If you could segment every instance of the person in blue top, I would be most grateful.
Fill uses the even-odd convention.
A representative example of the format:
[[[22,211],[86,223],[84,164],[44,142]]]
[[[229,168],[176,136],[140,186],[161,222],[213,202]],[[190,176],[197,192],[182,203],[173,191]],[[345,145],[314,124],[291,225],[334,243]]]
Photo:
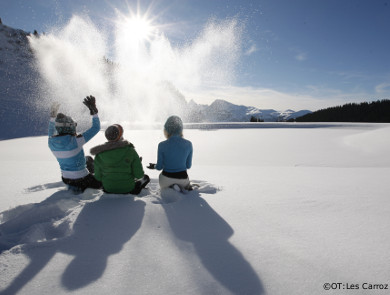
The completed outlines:
[[[100,130],[100,120],[99,120],[95,97],[91,96],[87,96],[83,102],[88,108],[92,117],[92,127],[82,134],[78,135],[76,133],[76,128],[77,124],[72,118],[61,113],[57,113],[59,108],[59,104],[54,104],[51,109],[48,136],[49,134],[48,144],[50,149],[56,158],[60,166],[62,177],[62,182],[83,192],[87,188],[93,188],[98,189],[102,187],[102,183],[96,179],[89,171],[87,167],[86,159],[84,154],[83,145],[95,136]],[[87,164],[92,165],[92,163]]]
[[[164,126],[164,133],[167,140],[159,143],[158,147],[157,160],[157,164],[150,163],[147,168],[152,169],[162,170],[159,176],[160,189],[171,187],[177,190],[192,190],[189,178],[186,170],[191,168],[192,164],[193,149],[191,141],[187,140],[183,138],[183,123],[179,116],[170,116],[167,120]]]

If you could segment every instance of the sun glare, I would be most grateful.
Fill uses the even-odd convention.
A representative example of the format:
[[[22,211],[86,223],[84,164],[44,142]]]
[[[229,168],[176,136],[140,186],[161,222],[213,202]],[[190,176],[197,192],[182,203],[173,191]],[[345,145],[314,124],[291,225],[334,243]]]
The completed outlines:
[[[154,28],[149,20],[144,17],[138,16],[130,16],[132,17],[127,17],[123,20],[124,22],[124,28],[126,31],[127,35],[129,35],[133,38],[138,41],[146,41],[150,39],[153,34]]]

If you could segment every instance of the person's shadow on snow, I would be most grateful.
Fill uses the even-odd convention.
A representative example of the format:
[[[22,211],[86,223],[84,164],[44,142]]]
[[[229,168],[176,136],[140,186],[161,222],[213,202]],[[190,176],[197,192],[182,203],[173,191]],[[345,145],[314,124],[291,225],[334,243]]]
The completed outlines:
[[[74,227],[74,234],[60,247],[60,251],[75,256],[66,269],[62,277],[62,284],[69,290],[77,289],[85,286],[99,279],[102,275],[107,265],[107,260],[109,256],[120,252],[123,246],[138,230],[141,226],[145,209],[145,203],[139,200],[135,201],[131,196],[117,198],[101,199],[95,202],[89,203],[85,206],[78,217]]]
[[[171,227],[177,238],[184,241],[192,243],[197,255],[205,268],[208,270],[211,275],[233,294],[263,294],[264,290],[261,282],[258,276],[250,264],[244,257],[228,240],[232,236],[234,232],[228,223],[211,208],[209,204],[194,191],[190,195],[179,202],[172,204],[163,204],[164,208]]]
[[[114,254],[120,252],[124,244],[131,239],[141,226],[145,209],[145,202],[138,200],[135,201],[133,197],[105,198],[103,196],[99,200],[85,204],[77,219],[74,224],[73,233],[68,237],[48,242],[45,247],[26,247],[23,252],[29,257],[30,262],[18,276],[13,281],[7,288],[0,292],[0,294],[15,294],[21,289],[39,273],[53,257],[57,253],[62,253],[69,254],[74,256],[62,275],[62,282],[64,287],[69,290],[73,290],[84,287],[89,284],[99,279],[103,274],[107,266],[107,261],[109,256]],[[60,198],[56,192],[48,199],[58,199]]]

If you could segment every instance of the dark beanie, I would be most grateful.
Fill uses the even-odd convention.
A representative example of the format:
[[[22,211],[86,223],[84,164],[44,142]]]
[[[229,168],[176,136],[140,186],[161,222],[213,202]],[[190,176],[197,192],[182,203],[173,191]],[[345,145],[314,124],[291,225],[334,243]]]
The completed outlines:
[[[105,132],[105,136],[108,141],[117,141],[121,139],[123,135],[123,130],[122,126],[118,124],[115,124],[108,127]]]
[[[76,133],[76,129],[77,123],[73,121],[73,120],[71,117],[67,116],[62,113],[58,113],[56,118],[55,121],[55,127],[57,131],[60,135],[68,134],[72,135]]]

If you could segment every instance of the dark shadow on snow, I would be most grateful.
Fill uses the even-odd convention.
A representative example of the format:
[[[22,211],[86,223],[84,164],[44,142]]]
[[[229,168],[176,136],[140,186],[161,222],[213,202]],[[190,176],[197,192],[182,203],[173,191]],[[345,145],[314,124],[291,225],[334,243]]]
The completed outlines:
[[[65,253],[71,254],[75,256],[63,274],[62,281],[65,287],[70,290],[76,289],[84,286],[96,280],[102,276],[106,267],[108,257],[116,253],[120,252],[123,246],[138,230],[141,226],[144,214],[145,207],[145,203],[139,200],[135,201],[132,196],[128,196],[115,199],[101,199],[95,202],[89,203],[84,207],[77,220],[74,226],[74,234],[62,246],[60,250]]]
[[[38,185],[36,186],[30,187],[24,190],[28,193],[42,191],[48,189],[58,188],[61,187],[65,187],[65,184],[61,181],[58,182],[48,183],[42,185]]]
[[[62,282],[65,288],[69,290],[74,290],[85,286],[99,279],[103,274],[106,268],[108,257],[113,254],[120,252],[124,244],[129,241],[141,226],[145,209],[145,203],[130,196],[116,198],[101,198],[96,201],[85,204],[74,225],[72,234],[65,238],[42,243],[40,247],[36,247],[37,243],[24,246],[23,253],[30,258],[29,264],[23,270],[12,282],[7,288],[0,292],[0,294],[15,294],[19,291],[41,271],[54,256],[57,253],[66,253],[74,256],[62,275]],[[64,192],[57,192],[43,202],[49,203],[64,197]],[[30,211],[38,208],[43,205],[41,203],[34,206],[21,214],[20,218],[27,218]]]
[[[195,190],[179,202],[163,205],[171,227],[177,238],[184,241],[192,243],[201,262],[213,277],[234,294],[263,294],[264,290],[261,282],[258,276],[250,264],[240,252],[227,240],[233,235],[234,231],[226,221],[214,211],[204,199],[203,200]]]
[[[139,199],[135,200],[132,196],[124,196],[116,198],[113,194],[108,198],[102,197],[98,200],[86,203],[74,224],[72,233],[61,229],[58,233],[51,225],[53,221],[67,216],[75,207],[80,205],[79,197],[88,200],[90,196],[86,193],[77,196],[73,196],[63,190],[55,193],[44,201],[37,204],[28,204],[9,210],[8,214],[9,220],[0,225],[0,234],[7,237],[12,237],[13,233],[24,231],[28,233],[35,224],[40,228],[44,227],[46,239],[50,241],[41,243],[35,242],[22,246],[22,252],[31,260],[23,270],[1,294],[16,294],[40,272],[58,252],[74,256],[62,275],[62,284],[68,290],[72,291],[86,286],[99,279],[103,274],[107,266],[108,256],[120,252],[124,244],[129,241],[141,226],[145,210],[145,203]],[[162,203],[171,227],[177,238],[192,244],[201,262],[211,275],[217,281],[233,294],[263,294],[264,290],[260,279],[250,264],[240,252],[228,241],[234,232],[230,225],[210,207],[206,201],[200,197],[200,193],[216,193],[216,188],[206,186],[185,195],[175,192],[181,196],[176,203]],[[11,241],[9,245],[0,245],[0,251],[9,249],[13,246],[23,244],[18,241]]]

